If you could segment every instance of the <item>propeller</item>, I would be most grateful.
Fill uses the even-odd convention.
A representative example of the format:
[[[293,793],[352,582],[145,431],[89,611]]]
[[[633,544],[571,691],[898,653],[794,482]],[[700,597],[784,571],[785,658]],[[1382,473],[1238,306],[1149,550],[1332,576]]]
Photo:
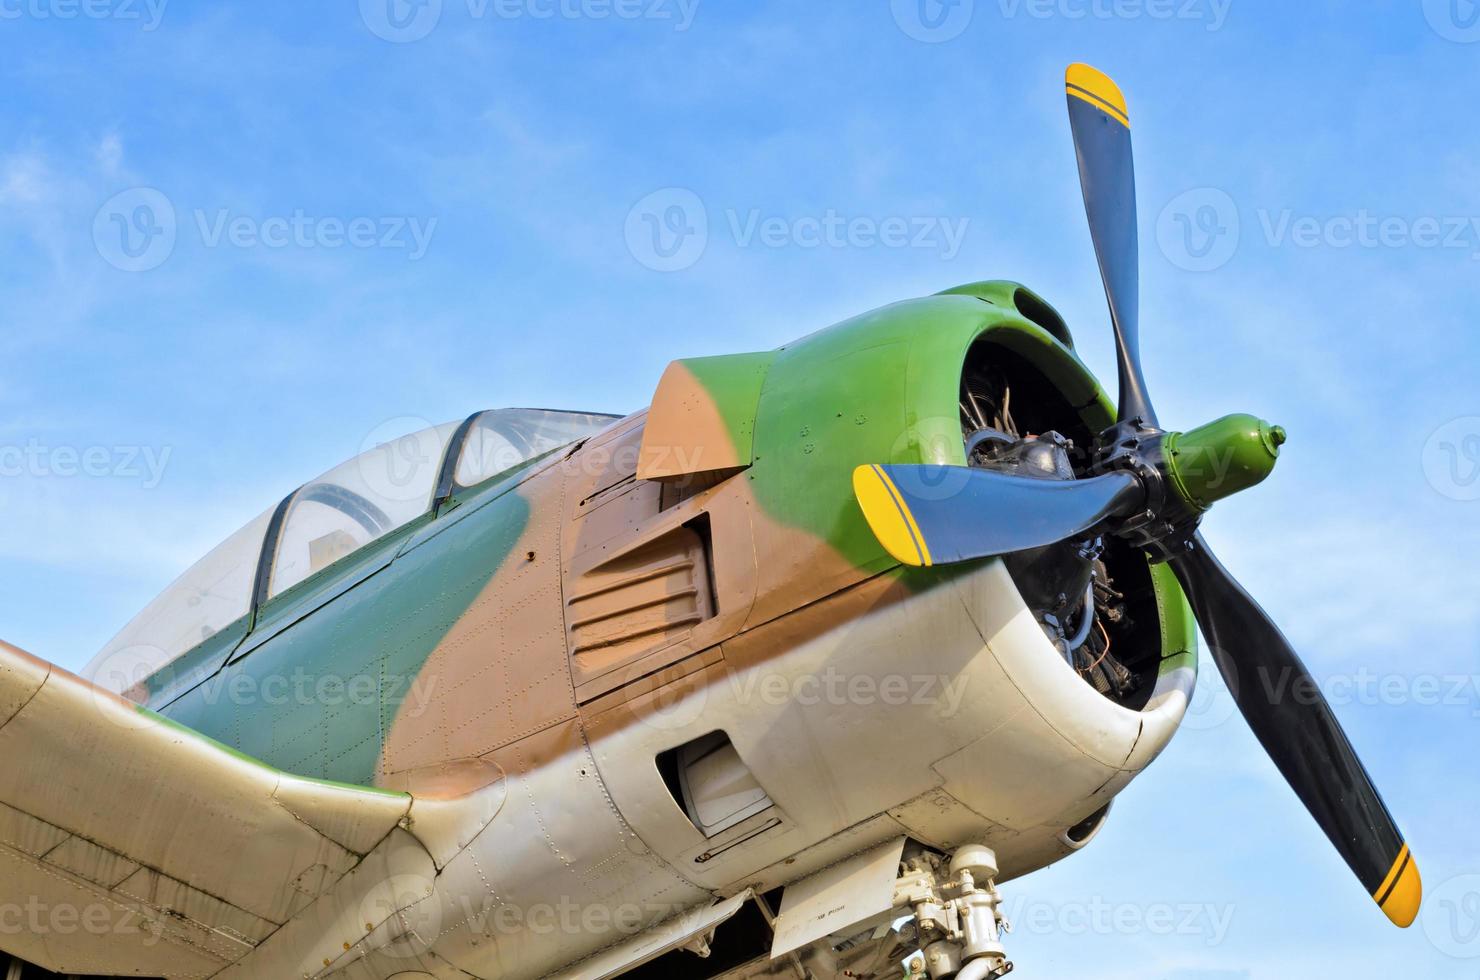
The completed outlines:
[[[1135,180],[1128,108],[1121,90],[1109,77],[1084,64],[1071,65],[1066,75],[1070,119],[1088,222],[1107,296],[1117,349],[1119,396],[1118,420],[1124,422],[1138,417],[1150,426],[1158,424],[1147,392],[1139,355],[1139,286]]]
[[[1389,918],[1404,928],[1414,920],[1421,898],[1421,880],[1401,833],[1314,680],[1278,627],[1220,563],[1198,533],[1187,551],[1171,560],[1171,566],[1185,592],[1218,667],[1258,740],[1349,866]]]
[[[1118,472],[1083,480],[1059,481],[1005,474],[967,467],[885,464],[859,467],[854,471],[854,488],[877,537],[894,558],[908,565],[927,566],[1038,548],[1078,536],[1140,502],[1141,489],[1133,474]],[[982,513],[1012,514],[1015,520],[985,524],[978,519]]]
[[[1249,415],[1232,415],[1184,433],[1161,430],[1147,391],[1139,351],[1136,207],[1129,113],[1122,92],[1111,79],[1088,65],[1073,65],[1066,74],[1068,103],[1088,221],[1109,306],[1118,359],[1119,401],[1116,423],[1097,438],[1087,477],[1066,480],[1024,476],[989,468],[893,464],[867,464],[853,472],[855,495],[873,532],[889,553],[905,565],[924,566],[976,560],[1105,535],[1119,536],[1171,566],[1186,595],[1213,657],[1246,721],[1273,762],[1383,913],[1400,928],[1412,925],[1421,902],[1421,877],[1404,838],[1315,681],[1277,626],[1216,558],[1197,529],[1214,502],[1255,485],[1270,475],[1286,438],[1284,430]]]

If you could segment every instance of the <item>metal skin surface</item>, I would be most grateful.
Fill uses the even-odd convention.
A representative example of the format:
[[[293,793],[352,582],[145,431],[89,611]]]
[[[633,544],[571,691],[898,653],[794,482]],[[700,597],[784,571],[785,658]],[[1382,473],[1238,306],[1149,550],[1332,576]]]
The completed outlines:
[[[1164,566],[1151,569],[1161,623],[1162,668],[1148,705],[1133,712],[1097,694],[1062,660],[997,560],[944,569],[904,568],[878,543],[853,496],[851,473],[862,463],[965,465],[957,398],[967,349],[984,335],[1035,364],[1097,432],[1112,420],[1112,405],[1068,345],[1014,306],[1015,283],[986,283],[873,311],[766,354],[674,362],[648,411],[456,497],[433,514],[321,571],[265,605],[246,639],[188,656],[151,685],[150,709],[284,774],[410,794],[411,812],[356,871],[218,975],[233,977],[544,977],[714,898],[774,888],[902,833],[942,849],[977,840],[997,849],[1004,880],[1039,868],[1084,845],[1064,833],[1111,801],[1164,747],[1183,718],[1196,676],[1195,632],[1183,592]],[[722,729],[774,805],[707,839],[683,813],[654,761],[662,753]],[[362,921],[378,875],[410,880],[376,921]]]

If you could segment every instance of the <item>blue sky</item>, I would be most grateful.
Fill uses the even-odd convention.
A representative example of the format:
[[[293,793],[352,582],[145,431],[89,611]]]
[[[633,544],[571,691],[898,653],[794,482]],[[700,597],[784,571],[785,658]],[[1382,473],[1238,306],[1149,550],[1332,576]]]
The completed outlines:
[[[1080,856],[1007,888],[1022,922],[1009,947],[1029,976],[1230,980],[1367,974],[1399,964],[1405,977],[1480,978],[1480,861],[1472,833],[1480,803],[1480,603],[1473,560],[1480,543],[1480,338],[1479,8],[1468,0],[1284,3],[1267,0],[878,0],[801,4],[700,0],[474,0],[208,4],[183,0],[0,0],[0,636],[74,670],[189,562],[296,484],[388,434],[503,404],[628,411],[642,406],[671,357],[769,348],[858,312],[981,277],[1030,283],[1063,311],[1095,371],[1114,379],[1109,332],[1078,192],[1060,82],[1065,64],[1085,59],[1116,75],[1131,99],[1140,176],[1145,366],[1164,422],[1188,427],[1231,411],[1253,411],[1286,425],[1292,439],[1272,481],[1217,508],[1206,529],[1225,561],[1285,627],[1328,692],[1418,854],[1432,899],[1419,925],[1398,933],[1378,915],[1210,682],[1189,728],[1120,801],[1103,835]]]

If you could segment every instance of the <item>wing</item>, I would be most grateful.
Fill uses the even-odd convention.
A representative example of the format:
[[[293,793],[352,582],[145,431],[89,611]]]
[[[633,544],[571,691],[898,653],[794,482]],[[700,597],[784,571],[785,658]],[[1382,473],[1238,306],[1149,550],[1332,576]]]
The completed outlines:
[[[709,957],[709,941],[718,927],[733,917],[754,895],[748,888],[736,896],[684,912],[652,929],[569,967],[549,980],[612,980],[635,970],[670,952],[680,949],[687,949],[701,957]]]
[[[0,642],[0,900],[18,921],[0,931],[0,946],[13,955],[59,973],[208,978],[243,958],[349,875],[371,851],[385,852],[412,808],[410,795],[319,782],[275,770]],[[430,873],[432,859],[415,846]]]

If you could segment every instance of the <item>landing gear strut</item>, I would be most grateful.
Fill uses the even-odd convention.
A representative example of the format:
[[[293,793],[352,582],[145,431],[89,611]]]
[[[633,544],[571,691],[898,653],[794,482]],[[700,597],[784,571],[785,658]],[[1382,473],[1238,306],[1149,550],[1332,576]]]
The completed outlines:
[[[994,851],[982,845],[966,845],[957,850],[948,863],[934,854],[923,853],[907,861],[905,871],[896,884],[896,896],[913,911],[927,972],[931,980],[995,980],[1013,971],[1013,964],[1007,959],[1000,935],[1011,929],[1000,909],[1001,897],[993,881],[999,872]]]

